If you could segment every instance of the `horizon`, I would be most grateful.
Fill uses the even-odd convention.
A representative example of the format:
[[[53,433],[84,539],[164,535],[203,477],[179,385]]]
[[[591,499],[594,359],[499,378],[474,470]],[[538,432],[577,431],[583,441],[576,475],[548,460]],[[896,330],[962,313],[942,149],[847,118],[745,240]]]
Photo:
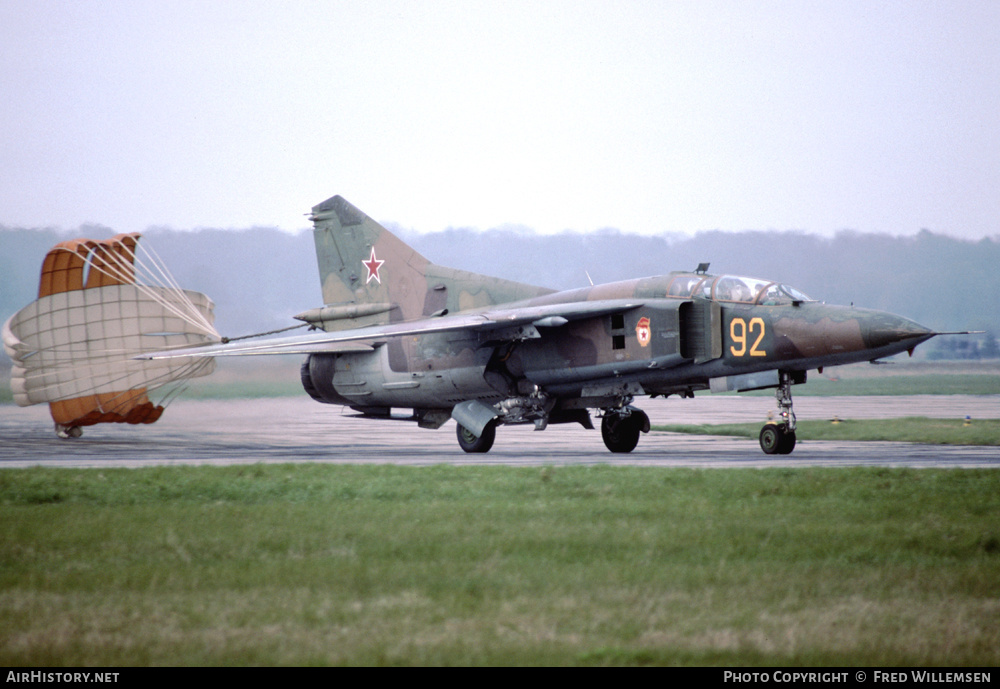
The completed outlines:
[[[692,240],[704,235],[717,233],[729,235],[757,234],[793,235],[832,241],[847,236],[866,236],[896,239],[915,239],[927,235],[973,244],[985,241],[1000,242],[1000,233],[978,237],[963,237],[924,227],[913,233],[897,233],[878,231],[864,231],[846,227],[830,233],[812,232],[800,229],[752,228],[734,230],[708,228],[691,233],[677,232],[647,233],[628,231],[614,227],[602,227],[587,231],[568,229],[551,232],[545,232],[523,225],[508,223],[486,228],[463,226],[450,226],[437,230],[421,231],[390,220],[375,220],[380,224],[405,240],[454,232],[464,232],[475,234],[507,233],[527,237],[557,237],[561,236],[598,237],[612,235],[665,240],[669,242]],[[311,226],[287,229],[274,225],[256,223],[244,227],[200,226],[179,228],[165,225],[151,225],[144,230],[132,230],[144,236],[154,236],[160,233],[233,232],[275,231],[288,236],[297,236],[313,230]],[[76,227],[42,226],[31,227],[10,225],[0,221],[0,232],[50,232],[60,236],[76,236],[99,239],[106,235],[125,234],[130,231],[118,230],[106,224],[97,222],[82,223]]]

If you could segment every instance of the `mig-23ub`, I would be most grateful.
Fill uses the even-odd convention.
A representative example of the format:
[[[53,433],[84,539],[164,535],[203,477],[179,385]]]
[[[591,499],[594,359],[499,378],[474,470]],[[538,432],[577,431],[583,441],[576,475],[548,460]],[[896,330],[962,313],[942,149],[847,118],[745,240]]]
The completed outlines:
[[[575,422],[592,429],[591,411],[599,418],[604,443],[611,452],[631,452],[650,425],[648,416],[634,404],[636,398],[675,395],[692,398],[696,390],[741,391],[775,388],[780,415],[760,430],[760,445],[767,454],[790,454],[797,440],[791,385],[805,382],[807,370],[878,359],[911,350],[937,333],[890,313],[819,303],[791,286],[770,280],[707,273],[707,263],[697,270],[558,291],[435,265],[338,195],[311,209],[324,305],[295,316],[316,330],[304,335],[226,344],[201,331],[129,359],[129,366],[154,365],[171,375],[200,375],[212,356],[305,353],[300,375],[306,392],[319,402],[347,406],[366,416],[393,418],[392,409],[413,410],[410,418],[423,428],[436,429],[454,418],[460,447],[467,452],[488,452],[499,425],[532,423],[538,431],[553,423]],[[199,312],[211,311],[203,295],[191,294]],[[75,430],[76,419],[63,419],[62,430]],[[171,333],[185,329],[171,324]]]

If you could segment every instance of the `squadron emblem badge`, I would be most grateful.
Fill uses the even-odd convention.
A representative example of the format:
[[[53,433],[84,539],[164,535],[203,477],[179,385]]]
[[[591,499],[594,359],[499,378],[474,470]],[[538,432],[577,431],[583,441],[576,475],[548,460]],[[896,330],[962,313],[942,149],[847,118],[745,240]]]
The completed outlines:
[[[650,328],[650,320],[646,317],[642,317],[638,322],[636,328],[636,336],[640,346],[645,347],[649,344],[651,335]]]

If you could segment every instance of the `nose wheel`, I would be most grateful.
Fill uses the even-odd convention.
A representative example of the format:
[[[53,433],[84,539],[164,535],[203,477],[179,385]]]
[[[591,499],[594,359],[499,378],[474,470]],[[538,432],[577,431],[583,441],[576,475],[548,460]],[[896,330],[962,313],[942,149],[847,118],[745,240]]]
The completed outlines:
[[[759,436],[759,440],[761,448],[766,454],[790,454],[795,447],[796,439],[796,435],[794,430],[790,430],[783,424],[771,423],[764,426],[761,431]]]
[[[780,382],[775,394],[780,414],[780,421],[767,423],[761,430],[759,437],[760,446],[765,454],[790,454],[794,449],[796,442],[796,424],[791,391],[792,380],[788,373],[783,371],[778,374]]]

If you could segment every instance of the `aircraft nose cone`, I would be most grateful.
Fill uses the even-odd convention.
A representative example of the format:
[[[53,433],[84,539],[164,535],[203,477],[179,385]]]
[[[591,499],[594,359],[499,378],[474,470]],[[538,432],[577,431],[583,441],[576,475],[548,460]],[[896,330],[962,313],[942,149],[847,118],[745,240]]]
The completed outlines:
[[[867,346],[874,349],[896,345],[900,345],[896,350],[901,351],[912,348],[934,336],[933,331],[913,321],[889,313],[880,313],[872,316],[865,329],[865,338]]]

